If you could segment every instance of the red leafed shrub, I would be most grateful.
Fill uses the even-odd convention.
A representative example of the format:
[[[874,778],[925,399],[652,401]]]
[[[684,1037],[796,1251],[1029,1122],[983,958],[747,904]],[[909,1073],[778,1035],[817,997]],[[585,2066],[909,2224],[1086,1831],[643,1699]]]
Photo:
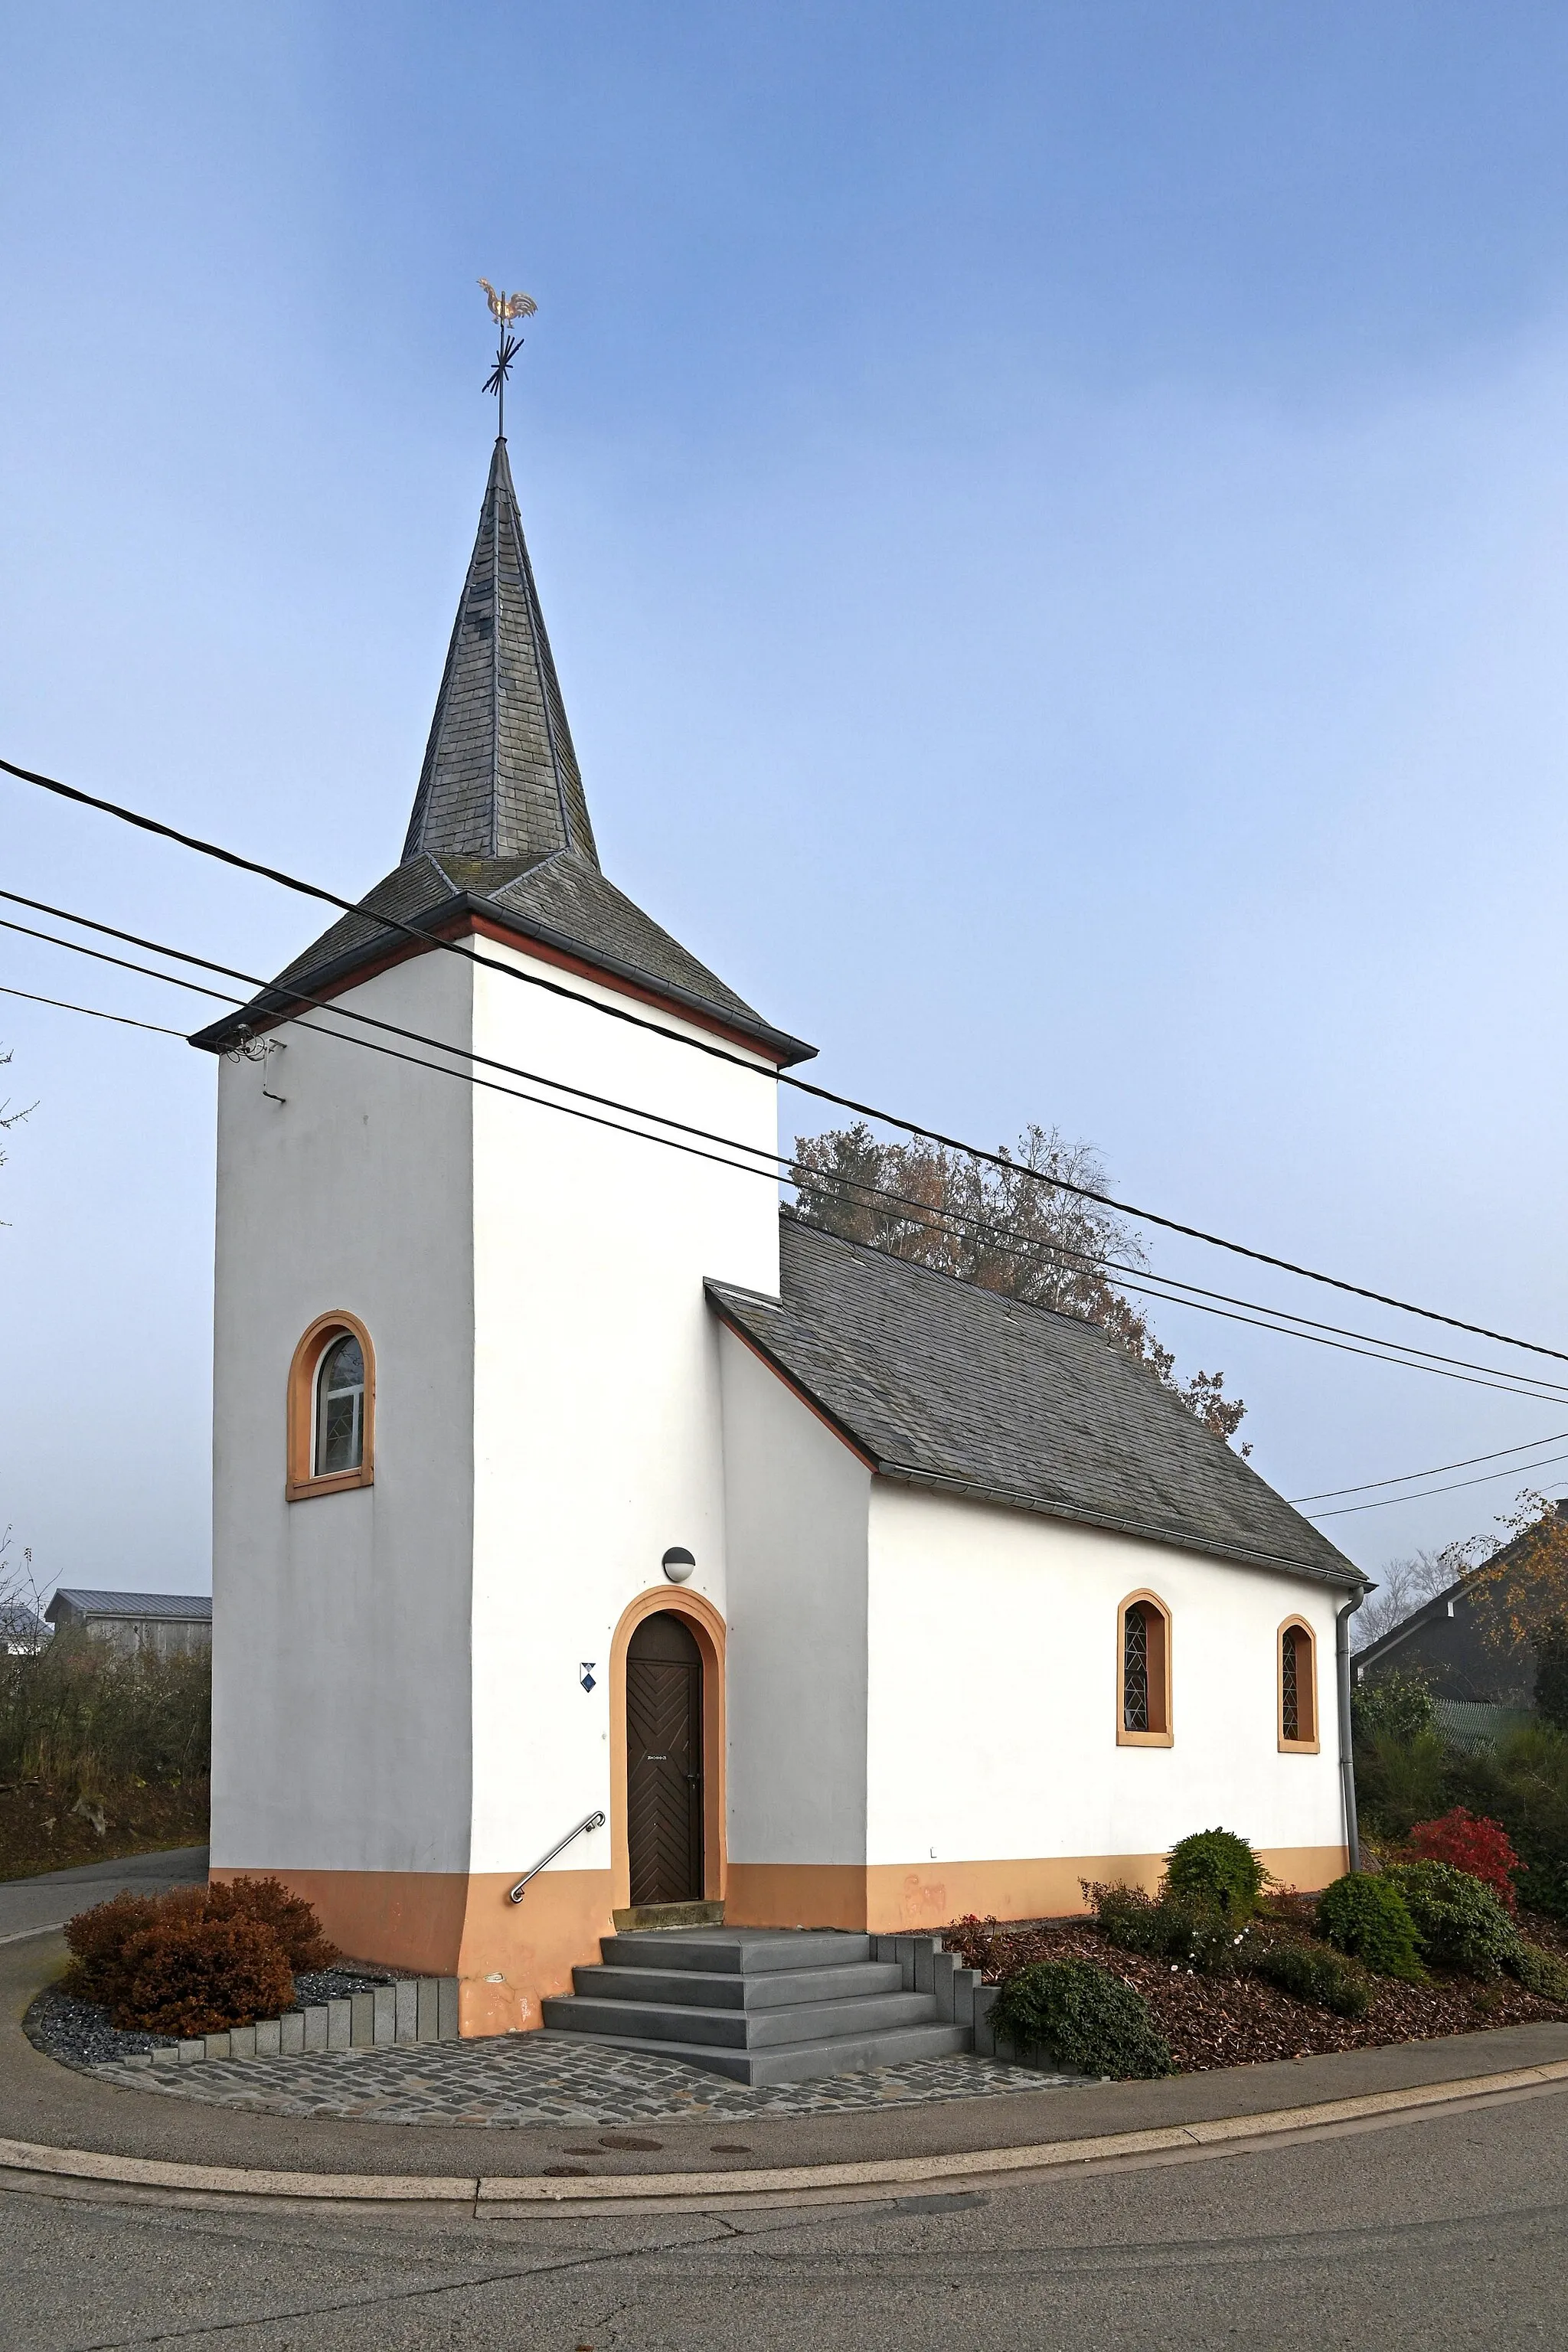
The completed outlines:
[[[1464,1871],[1491,1888],[1511,1914],[1517,1907],[1511,1874],[1521,1866],[1521,1859],[1501,1825],[1490,1819],[1474,1816],[1460,1805],[1440,1818],[1415,1825],[1407,1841],[1414,1853],[1423,1860],[1440,1862]]]
[[[957,1958],[960,1966],[984,1970],[991,1967],[997,1955],[998,1946],[997,1921],[994,1915],[982,1921],[977,1915],[968,1914],[943,1927],[941,1932],[945,1949]]]
[[[231,1882],[212,1884],[205,1891],[207,1916],[216,1918],[243,1916],[259,1922],[272,1932],[293,1971],[325,1969],[339,1957],[337,1949],[325,1937],[311,1905],[304,1898],[292,1894],[276,1878],[240,1876]]]
[[[126,1892],[71,1918],[65,1926],[65,1940],[73,1957],[64,1979],[67,1990],[76,1997],[108,2004],[117,1998],[122,1985],[121,1957],[127,1940],[147,1929],[155,1915],[156,1901]]]
[[[224,1917],[190,1906],[160,1918],[127,1944],[122,1958],[124,1990],[110,2013],[116,2026],[176,2036],[194,2036],[277,2015],[291,2003],[293,1987],[288,1960],[275,1936],[262,1921],[236,1911]]]
[[[112,2008],[123,1996],[125,1982],[124,1958],[129,1945],[153,1926],[173,1905],[201,1905],[205,1890],[190,1887],[162,1897],[139,1895],[127,1891],[71,1918],[65,1927],[65,1939],[73,1958],[64,1979],[65,1990],[74,1996]]]
[[[308,1901],[289,1893],[276,1878],[241,1878],[231,1883],[179,1888],[155,1899],[124,1894],[71,1919],[65,1933],[74,1958],[65,1982],[68,1992],[104,2005],[117,2027],[191,2036],[277,2015],[293,2000],[293,1971],[327,1966],[337,1957]]]

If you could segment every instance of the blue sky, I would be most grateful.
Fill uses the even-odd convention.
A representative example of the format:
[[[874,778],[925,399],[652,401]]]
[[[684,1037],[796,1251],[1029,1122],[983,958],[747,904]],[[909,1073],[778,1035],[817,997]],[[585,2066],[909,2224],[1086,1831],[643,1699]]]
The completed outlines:
[[[395,861],[482,484],[491,426],[479,272],[540,299],[508,423],[527,523],[607,870],[772,1018],[821,1044],[824,1080],[994,1143],[1035,1118],[1094,1139],[1127,1195],[1477,1321],[1568,1346],[1561,1192],[1568,594],[1568,17],[1540,6],[936,5],[91,7],[65,3],[0,26],[0,740],[13,756],[356,892]],[[213,1068],[181,1045],[0,998],[14,1098],[39,1101],[0,1175],[0,1507],[47,1583],[205,1584]],[[1568,1412],[1160,1309],[1162,1333],[1247,1396],[1258,1467],[1291,1495],[1568,1431]],[[315,928],[298,903],[0,784],[5,885],[255,969],[278,966]],[[1517,1481],[1324,1523],[1363,1564],[1487,1526]],[[0,931],[0,982],[179,1024],[175,994]],[[1172,1270],[1352,1323],[1279,1280],[1160,1243]]]

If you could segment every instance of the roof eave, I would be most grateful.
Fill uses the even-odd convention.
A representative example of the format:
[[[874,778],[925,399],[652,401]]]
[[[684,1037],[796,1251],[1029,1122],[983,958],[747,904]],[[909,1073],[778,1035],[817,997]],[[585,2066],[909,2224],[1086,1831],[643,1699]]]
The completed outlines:
[[[673,1010],[689,1012],[762,1046],[783,1068],[816,1057],[816,1048],[757,1019],[745,1016],[573,940],[571,936],[495,901],[462,892],[442,901],[424,914],[417,929],[439,940],[439,930],[470,917],[480,918],[669,1004]],[[308,1000],[329,991],[336,992],[357,973],[406,953],[425,951],[420,940],[390,925],[358,947],[301,974],[285,990],[275,983],[247,1003],[189,1036],[187,1042],[202,1051],[224,1052],[237,1039],[310,1009]]]
[[[889,1461],[877,1461],[876,1475],[890,1482],[931,1489],[964,1500],[1055,1518],[1268,1571],[1347,1590],[1360,1589],[1365,1580],[1351,1562],[1338,1569],[1195,1536],[1128,1517],[1092,1510],[1079,1504],[1060,1502],[1018,1491],[993,1487],[960,1477]]]

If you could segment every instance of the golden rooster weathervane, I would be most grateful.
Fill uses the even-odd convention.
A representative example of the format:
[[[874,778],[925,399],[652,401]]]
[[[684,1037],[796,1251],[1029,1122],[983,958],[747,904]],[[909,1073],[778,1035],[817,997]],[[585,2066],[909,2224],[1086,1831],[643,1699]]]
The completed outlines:
[[[523,339],[510,332],[514,321],[536,314],[538,305],[527,292],[498,290],[481,277],[478,281],[487,295],[489,312],[500,331],[495,362],[483,387],[498,398],[498,436],[504,437],[504,389],[514,360]]]

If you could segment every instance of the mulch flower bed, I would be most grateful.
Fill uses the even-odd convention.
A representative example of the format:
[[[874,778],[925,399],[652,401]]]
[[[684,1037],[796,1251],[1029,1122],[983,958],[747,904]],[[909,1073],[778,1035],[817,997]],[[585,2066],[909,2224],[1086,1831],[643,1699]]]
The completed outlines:
[[[1426,1987],[1380,1979],[1378,1995],[1365,2016],[1351,2020],[1306,2003],[1254,1976],[1205,1977],[1160,1958],[1127,1952],[1111,1943],[1092,1919],[959,1925],[943,1930],[944,1943],[968,1965],[981,1968],[986,1982],[994,1982],[1036,1960],[1086,1959],[1104,1969],[1146,1998],[1156,2027],[1169,2043],[1178,2071],[1186,2073],[1436,2038],[1489,2028],[1546,2021],[1568,2021],[1568,2007],[1533,1996],[1509,1975],[1487,1985],[1458,1976],[1435,1976]],[[1531,1940],[1568,1958],[1568,1933],[1552,1922],[1526,1916],[1521,1925]],[[1307,1906],[1276,1905],[1273,1916],[1300,1930]]]

